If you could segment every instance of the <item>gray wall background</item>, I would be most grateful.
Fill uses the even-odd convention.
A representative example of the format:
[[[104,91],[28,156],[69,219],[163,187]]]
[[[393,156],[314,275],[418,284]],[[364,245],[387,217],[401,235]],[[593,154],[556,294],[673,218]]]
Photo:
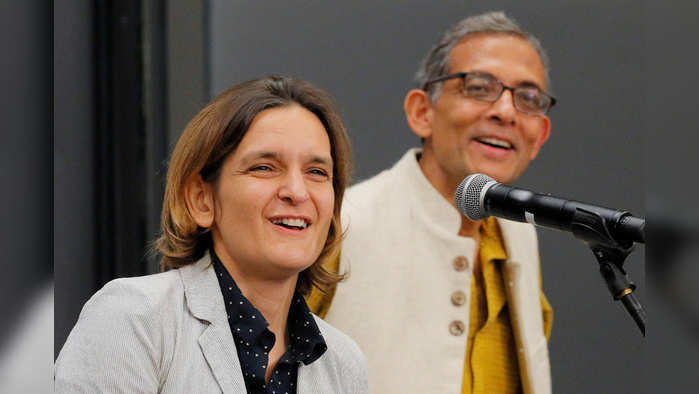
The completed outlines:
[[[167,1],[164,31],[167,36],[168,143],[172,146],[187,121],[214,95],[237,82],[273,72],[303,77],[330,91],[336,97],[351,134],[357,163],[355,179],[363,179],[393,164],[407,148],[420,144],[405,123],[401,106],[419,60],[444,29],[466,15],[501,8],[540,37],[551,57],[554,92],[561,102],[552,113],[552,137],[518,184],[523,187],[631,211],[657,219],[684,217],[680,225],[699,234],[695,174],[699,161],[695,152],[699,139],[695,109],[699,63],[696,48],[698,3],[676,1],[670,6],[656,2],[577,0],[562,2],[536,1],[406,1],[376,2],[360,0],[349,3],[292,0],[284,2],[221,1],[187,2]],[[597,272],[597,265],[587,248],[567,234],[540,230],[544,288],[556,311],[550,349],[555,393],[693,392],[697,382],[697,337],[675,311],[675,295],[653,287],[658,281],[649,274],[647,293],[644,275],[645,248],[638,248],[627,261],[627,268],[639,286],[638,296],[650,307],[649,347],[621,306],[612,302]],[[55,347],[60,349],[84,302],[95,290],[93,260],[97,230],[89,216],[94,210],[94,138],[101,131],[94,128],[93,38],[94,28],[93,1],[73,0],[54,9],[54,253],[56,292]],[[9,162],[43,156],[23,133],[36,126],[35,107],[15,99],[18,109],[10,119],[3,158]],[[46,259],[29,251],[37,243],[25,227],[41,228],[31,220],[42,212],[33,206],[21,212],[10,209],[10,220],[26,226],[8,226],[4,238],[12,253],[38,265]],[[21,160],[19,172],[3,166],[5,185],[44,185],[31,166]],[[696,292],[696,249],[669,272],[683,280],[685,290]],[[13,80],[19,77],[33,84],[38,81],[33,67],[22,67],[4,74]],[[23,295],[14,289],[37,284],[20,276],[15,287],[4,287],[7,305]],[[657,252],[656,269],[667,262],[663,242],[648,245]],[[11,258],[6,262],[15,267],[34,267]],[[19,276],[10,271],[7,284]]]
[[[421,58],[447,27],[470,14],[501,8],[540,38],[551,56],[553,88],[561,104],[552,111],[552,136],[518,184],[531,189],[632,211],[644,216],[644,130],[641,120],[644,79],[642,66],[643,8],[636,1],[570,1],[559,4],[546,1],[525,2],[513,1],[359,1],[347,2],[287,1],[282,8],[280,3],[211,1],[208,9],[208,47],[209,98],[241,81],[268,74],[287,74],[307,79],[331,92],[339,104],[353,141],[356,164],[355,180],[362,180],[393,164],[409,148],[420,143],[407,126],[402,109],[403,96],[412,86],[412,77]],[[637,379],[643,367],[643,339],[621,305],[613,302],[598,272],[598,264],[587,247],[568,234],[539,230],[544,287],[556,313],[550,347],[554,388],[559,393],[620,392],[642,392],[642,382]],[[640,247],[627,259],[627,269],[640,286],[639,297],[644,300],[644,248]]]

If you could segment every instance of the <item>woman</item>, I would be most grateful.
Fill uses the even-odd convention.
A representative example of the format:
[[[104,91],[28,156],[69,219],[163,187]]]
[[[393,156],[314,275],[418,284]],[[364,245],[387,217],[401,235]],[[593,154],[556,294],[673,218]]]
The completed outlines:
[[[328,95],[300,80],[273,76],[237,85],[213,100],[189,124],[175,147],[169,166],[162,218],[162,234],[155,244],[162,255],[162,274],[111,281],[87,302],[56,363],[56,392],[239,393],[351,393],[368,391],[366,361],[355,342],[310,313],[303,298],[314,285],[327,289],[342,278],[323,269],[322,262],[338,254],[341,235],[340,208],[350,169],[350,150],[347,135]]]

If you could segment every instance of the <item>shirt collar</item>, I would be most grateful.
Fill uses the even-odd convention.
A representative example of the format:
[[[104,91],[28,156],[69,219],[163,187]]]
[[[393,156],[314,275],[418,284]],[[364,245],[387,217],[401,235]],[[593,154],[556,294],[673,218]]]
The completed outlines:
[[[292,355],[307,365],[318,359],[327,349],[327,345],[318,327],[312,314],[309,309],[303,296],[299,293],[295,292],[290,309],[289,316],[287,323],[291,344]]]
[[[262,339],[263,333],[268,330],[269,324],[261,313],[243,294],[212,248],[210,252],[216,274],[223,296],[228,319],[232,332],[243,340],[252,343]],[[302,362],[307,365],[318,359],[327,349],[327,345],[303,296],[295,290],[292,300],[287,320],[287,328],[290,340],[289,349],[291,358]],[[272,338],[274,334],[270,332]]]

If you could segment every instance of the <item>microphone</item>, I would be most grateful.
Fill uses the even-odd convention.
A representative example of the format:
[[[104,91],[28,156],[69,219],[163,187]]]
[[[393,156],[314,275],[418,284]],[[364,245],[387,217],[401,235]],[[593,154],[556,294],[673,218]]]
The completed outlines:
[[[645,244],[645,219],[632,216],[629,212],[607,208],[560,198],[502,184],[484,174],[474,174],[465,178],[455,192],[455,201],[457,209],[471,220],[479,220],[493,216],[574,233],[577,238],[589,243],[616,247],[629,248],[636,242]]]

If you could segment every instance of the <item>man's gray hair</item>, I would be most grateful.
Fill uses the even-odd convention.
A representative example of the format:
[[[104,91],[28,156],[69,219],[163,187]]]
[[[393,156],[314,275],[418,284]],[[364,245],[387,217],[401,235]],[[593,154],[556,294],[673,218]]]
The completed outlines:
[[[419,89],[426,89],[430,101],[435,102],[440,96],[442,83],[438,82],[426,87],[426,83],[430,80],[448,73],[450,52],[466,35],[481,33],[500,33],[520,36],[528,42],[536,51],[544,68],[546,88],[550,90],[549,66],[549,59],[539,40],[530,33],[521,28],[517,22],[507,16],[501,11],[495,11],[465,18],[446,31],[437,44],[433,46],[421,63],[415,77]]]

